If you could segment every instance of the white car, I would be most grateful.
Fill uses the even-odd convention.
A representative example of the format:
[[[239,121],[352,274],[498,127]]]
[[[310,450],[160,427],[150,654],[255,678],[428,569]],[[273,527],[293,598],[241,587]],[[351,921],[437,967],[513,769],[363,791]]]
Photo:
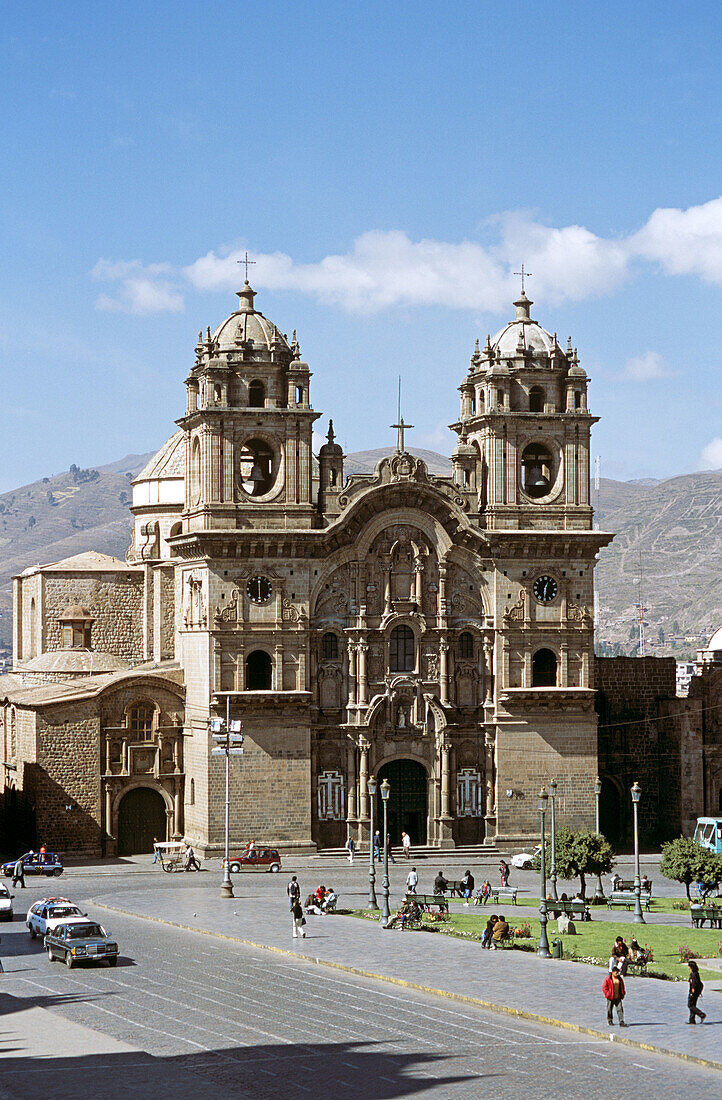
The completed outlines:
[[[0,920],[12,921],[13,917],[13,909],[12,900],[15,895],[11,894],[5,884],[0,883]]]
[[[69,919],[81,923],[93,923],[87,920],[87,915],[66,898],[59,898],[54,897],[42,899],[28,909],[26,923],[32,939],[37,936],[44,937],[47,932]]]
[[[541,854],[541,846],[537,846],[531,853],[525,852],[515,854],[511,859],[511,865],[516,868],[526,870],[533,869],[535,858]]]

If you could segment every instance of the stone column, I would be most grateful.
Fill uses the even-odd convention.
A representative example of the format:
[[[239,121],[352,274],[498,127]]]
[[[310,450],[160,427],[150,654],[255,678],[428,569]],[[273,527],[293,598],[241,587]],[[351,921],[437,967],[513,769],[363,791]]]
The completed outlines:
[[[442,636],[439,647],[440,651],[440,703],[447,704],[449,700],[448,693],[449,684],[448,669],[448,657],[449,645],[446,636]]]
[[[279,643],[275,645],[275,659],[273,665],[272,686],[274,691],[283,691],[283,645]]]
[[[382,568],[384,579],[384,607],[383,616],[390,615],[392,611],[391,596],[391,562],[386,562],[382,564]]]
[[[420,613],[422,609],[422,601],[423,589],[422,585],[423,577],[423,563],[418,559],[414,562],[415,584],[415,602],[417,606],[417,609]]]
[[[485,705],[490,705],[493,701],[493,644],[489,639],[485,639],[483,643],[484,663],[485,680],[484,687],[484,701]]]
[[[450,761],[452,746],[450,741],[444,739],[440,744],[441,766],[441,791],[439,829],[439,843],[441,848],[449,848],[454,846],[453,839],[453,819],[451,813],[451,766]]]
[[[354,835],[354,831],[353,827],[357,819],[357,814],[356,810],[357,802],[356,796],[357,792],[356,787],[356,767],[355,748],[353,744],[350,744],[347,749],[347,825],[348,823],[347,835]]]
[[[496,811],[495,788],[496,781],[495,766],[495,740],[493,732],[487,730],[485,738],[485,775],[486,797],[485,828],[485,843],[493,844],[496,833]]]
[[[369,743],[365,738],[361,738],[359,743],[360,751],[359,790],[359,840],[363,839],[361,833],[368,833],[369,823],[369,800],[367,787],[368,773],[369,775],[368,764]]]
[[[109,782],[104,785],[105,799],[105,833],[108,838],[113,837],[112,820],[112,794],[113,796],[112,786]]]
[[[568,643],[565,641],[560,644],[560,666],[558,680],[558,686],[563,687],[568,687]]]
[[[446,615],[446,593],[447,567],[444,562],[439,562],[439,583],[437,601],[437,612],[439,620],[439,625],[441,625]]]
[[[173,823],[173,833],[174,837],[180,837],[181,833],[181,815],[182,811],[181,794],[181,784],[180,780],[176,780],[174,794]]]
[[[129,760],[129,753],[128,738],[123,736],[121,755],[121,769],[123,774],[127,775],[130,773]]]
[[[348,646],[348,652],[349,668],[348,677],[349,681],[348,700],[349,705],[355,705],[357,701],[356,663],[357,652],[355,643],[349,641]]]
[[[365,641],[361,641],[358,645],[357,650],[358,658],[358,703],[362,705],[366,705],[368,701],[367,667],[366,663],[368,650],[368,646]]]

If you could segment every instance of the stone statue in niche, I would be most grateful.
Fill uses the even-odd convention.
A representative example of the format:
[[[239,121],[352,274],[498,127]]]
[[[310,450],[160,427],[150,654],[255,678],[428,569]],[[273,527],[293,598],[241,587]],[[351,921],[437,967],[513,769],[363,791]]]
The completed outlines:
[[[403,707],[399,707],[397,713],[397,719],[396,726],[398,729],[402,729],[406,728],[406,720],[405,713]]]

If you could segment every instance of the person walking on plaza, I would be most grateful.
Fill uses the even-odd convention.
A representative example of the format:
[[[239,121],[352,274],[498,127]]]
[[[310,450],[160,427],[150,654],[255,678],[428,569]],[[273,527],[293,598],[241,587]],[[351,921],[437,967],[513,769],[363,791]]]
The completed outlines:
[[[23,856],[21,856],[16,862],[13,869],[12,887],[15,887],[19,883],[22,888],[25,888]]]
[[[154,853],[154,857],[152,863],[155,864],[159,862],[160,856],[157,846],[158,842],[156,837],[154,835],[153,841]]]
[[[373,846],[374,858],[376,861],[381,862],[381,841],[380,834],[379,830],[376,830],[373,837]]]
[[[403,851],[404,855],[407,860],[410,859],[411,840],[409,835],[405,830],[401,836]]]
[[[605,979],[602,988],[605,997],[607,1001],[607,1020],[609,1026],[614,1026],[613,1015],[613,1009],[616,1005],[619,1027],[626,1027],[622,1002],[625,996],[625,988],[623,979],[616,965],[612,965],[609,973]]]
[[[388,850],[388,857],[391,863],[395,865],[395,859],[393,855],[390,834],[387,833],[386,838],[387,852]]]
[[[702,993],[704,987],[699,974],[699,970],[697,962],[693,960],[688,960],[689,974],[689,983],[688,1002],[689,1015],[688,1024],[696,1025],[696,1017],[699,1016],[701,1023],[706,1019],[706,1014],[697,1008],[697,1002],[699,997]]]
[[[510,872],[508,864],[502,859],[499,865],[500,881],[502,887],[506,887],[509,883]]]
[[[298,938],[299,933],[302,938],[306,938],[305,923],[305,919],[302,907],[298,898],[293,901],[291,908],[293,934],[293,938]]]
[[[200,861],[196,857],[192,846],[188,844],[185,853],[186,859],[184,871],[199,871],[201,867]]]
[[[354,864],[355,846],[355,842],[353,836],[349,836],[347,843],[348,856],[348,860],[350,864]]]
[[[295,903],[300,901],[300,886],[297,880],[297,876],[293,875],[287,886],[287,892],[289,899],[290,910],[293,910]]]
[[[408,894],[415,894],[418,881],[418,875],[415,867],[413,866],[406,879],[406,889]]]
[[[474,888],[475,882],[474,878],[469,869],[467,869],[466,873],[461,881],[465,906],[469,907],[469,899]]]

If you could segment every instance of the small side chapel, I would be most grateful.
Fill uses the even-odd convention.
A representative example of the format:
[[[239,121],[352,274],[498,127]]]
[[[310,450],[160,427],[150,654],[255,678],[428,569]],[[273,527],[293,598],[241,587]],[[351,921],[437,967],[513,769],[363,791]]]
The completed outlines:
[[[553,775],[558,783],[558,804],[568,824],[593,827],[597,745],[593,674],[593,595],[596,555],[613,537],[593,530],[590,497],[590,432],[595,420],[587,408],[587,377],[570,342],[566,349],[530,315],[532,304],[522,289],[512,320],[475,350],[462,380],[451,477],[436,476],[407,448],[406,425],[399,419],[397,445],[369,475],[344,476],[344,456],[329,423],[327,441],[314,457],[310,373],[294,333],[291,341],[255,307],[255,293],[246,280],[234,312],[212,332],[199,333],[177,430],[133,482],[133,537],[125,562],[95,554],[29,569],[15,579],[15,664],[0,686],[0,748],[6,783],[33,800],[39,833],[49,844],[97,855],[149,850],[154,836],[185,836],[203,853],[219,852],[223,845],[225,772],[211,750],[210,719],[227,715],[244,723],[245,751],[231,766],[231,843],[255,839],[301,850],[342,846],[350,835],[366,846],[370,831],[369,774],[390,781],[389,824],[393,844],[406,829],[415,845],[438,847],[524,843],[537,833],[536,793]]]

